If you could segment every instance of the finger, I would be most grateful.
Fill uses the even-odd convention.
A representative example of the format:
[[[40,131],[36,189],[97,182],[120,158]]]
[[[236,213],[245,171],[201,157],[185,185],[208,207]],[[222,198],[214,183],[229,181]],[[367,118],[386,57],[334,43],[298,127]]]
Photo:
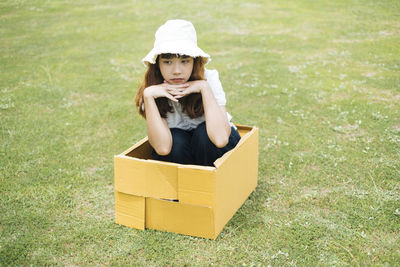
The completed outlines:
[[[178,95],[183,93],[186,91],[183,89],[167,89],[167,92],[173,95]]]
[[[169,91],[169,93],[175,97],[175,96],[182,95],[187,95],[187,92],[183,91]]]
[[[166,94],[166,97],[175,102],[179,102],[178,101],[175,97],[170,94]]]
[[[177,93],[182,92],[183,92],[187,89],[183,88],[169,88],[168,91],[173,92],[179,92]]]
[[[168,87],[171,88],[176,88],[174,89],[181,88],[186,88],[190,85],[187,83],[183,84],[168,84]]]

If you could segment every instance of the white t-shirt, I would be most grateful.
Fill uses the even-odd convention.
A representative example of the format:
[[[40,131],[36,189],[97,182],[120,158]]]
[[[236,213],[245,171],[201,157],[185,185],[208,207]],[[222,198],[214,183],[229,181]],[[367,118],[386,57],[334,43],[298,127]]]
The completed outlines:
[[[204,113],[202,116],[195,118],[190,118],[187,114],[182,112],[182,108],[180,102],[175,102],[168,100],[169,104],[172,106],[173,112],[167,112],[167,122],[169,128],[177,128],[185,130],[190,130],[195,128],[201,123],[205,121]],[[219,106],[226,106],[226,98],[221,83],[219,79],[219,75],[217,70],[211,70],[205,69],[205,78],[209,84]],[[233,123],[231,122],[232,116],[227,112],[228,119],[232,127]]]

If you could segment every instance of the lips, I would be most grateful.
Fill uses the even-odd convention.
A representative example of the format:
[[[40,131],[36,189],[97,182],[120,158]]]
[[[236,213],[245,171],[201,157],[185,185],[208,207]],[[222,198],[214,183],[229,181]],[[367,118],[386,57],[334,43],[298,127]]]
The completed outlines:
[[[184,82],[184,79],[180,78],[175,78],[170,80],[175,83],[180,83]]]

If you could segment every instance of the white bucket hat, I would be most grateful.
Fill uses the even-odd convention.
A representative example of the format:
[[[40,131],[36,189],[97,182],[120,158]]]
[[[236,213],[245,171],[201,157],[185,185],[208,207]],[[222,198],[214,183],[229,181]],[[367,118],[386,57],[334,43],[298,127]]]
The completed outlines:
[[[155,34],[155,38],[154,47],[142,60],[144,64],[148,63],[155,64],[157,56],[161,54],[167,53],[174,54],[185,55],[193,57],[202,57],[207,59],[207,63],[211,60],[210,56],[202,50],[197,46],[197,38],[195,29],[192,23],[188,21],[184,20],[168,20],[166,23],[159,27]]]

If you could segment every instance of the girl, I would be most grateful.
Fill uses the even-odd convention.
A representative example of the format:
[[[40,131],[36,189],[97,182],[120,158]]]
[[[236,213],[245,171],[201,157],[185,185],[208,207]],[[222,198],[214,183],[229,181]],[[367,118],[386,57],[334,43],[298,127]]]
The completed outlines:
[[[231,116],[225,110],[226,99],[216,70],[208,70],[203,66],[210,61],[210,56],[201,50],[197,45],[197,38],[195,29],[191,22],[183,20],[169,20],[156,31],[154,47],[142,61],[148,68],[135,100],[139,113],[146,118],[148,140],[153,149],[153,155],[155,159],[183,164],[191,164],[212,166],[214,161],[228,151],[235,147],[240,138],[235,126],[230,122]]]

